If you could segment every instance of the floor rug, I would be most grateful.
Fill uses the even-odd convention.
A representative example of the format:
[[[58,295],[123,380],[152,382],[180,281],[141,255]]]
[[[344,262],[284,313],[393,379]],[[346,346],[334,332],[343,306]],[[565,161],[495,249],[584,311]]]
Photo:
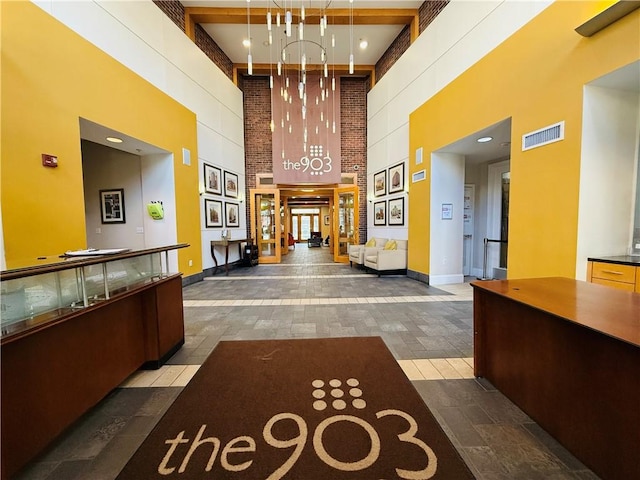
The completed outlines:
[[[118,480],[165,479],[311,480],[470,479],[474,478],[380,337],[244,341],[220,342],[119,475]]]

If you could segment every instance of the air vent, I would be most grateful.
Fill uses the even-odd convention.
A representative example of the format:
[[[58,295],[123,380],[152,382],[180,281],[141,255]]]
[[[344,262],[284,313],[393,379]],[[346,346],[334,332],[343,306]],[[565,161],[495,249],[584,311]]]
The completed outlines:
[[[415,183],[426,179],[426,170],[422,170],[412,174],[412,183]]]
[[[522,136],[522,151],[524,151],[551,143],[565,139],[564,138],[564,121],[526,134]]]

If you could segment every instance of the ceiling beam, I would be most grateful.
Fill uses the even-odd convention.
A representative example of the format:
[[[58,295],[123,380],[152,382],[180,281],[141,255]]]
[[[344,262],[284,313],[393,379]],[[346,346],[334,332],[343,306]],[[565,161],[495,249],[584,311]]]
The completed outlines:
[[[355,65],[353,75],[349,74],[349,65],[335,65],[335,75],[343,77],[353,76],[360,77],[370,77],[371,87],[375,85],[376,78],[375,75],[375,65]],[[275,74],[275,66],[268,64],[258,64],[254,63],[252,66],[253,75],[260,76],[267,76],[271,74]],[[238,75],[246,75],[248,72],[248,64],[233,64],[233,83],[238,87]],[[310,73],[323,71],[323,65],[307,65],[306,70]],[[333,64],[330,68],[329,74],[330,78],[334,72]],[[297,72],[297,68],[291,66],[290,70]]]
[[[327,14],[329,25],[349,25],[352,12],[354,25],[410,25],[418,15],[418,9],[386,9],[330,9],[321,12]],[[247,24],[248,13],[246,8],[188,7],[185,10],[185,21],[201,24]],[[267,8],[250,8],[249,17],[251,24],[266,24]],[[306,17],[305,22],[309,24],[319,24],[321,9],[306,9]],[[300,21],[297,12],[293,12],[292,23],[296,24]],[[276,13],[277,9],[272,9],[272,16]]]

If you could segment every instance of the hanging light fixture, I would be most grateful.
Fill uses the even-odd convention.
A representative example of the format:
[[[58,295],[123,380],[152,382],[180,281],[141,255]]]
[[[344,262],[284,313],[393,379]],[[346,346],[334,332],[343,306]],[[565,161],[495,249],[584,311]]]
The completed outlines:
[[[272,113],[276,106],[282,115],[270,118],[270,129],[283,140],[283,158],[292,156],[284,153],[284,145],[292,143],[284,138],[286,133],[300,136],[304,132],[304,148],[325,142],[319,140],[317,136],[336,132],[336,102],[336,95],[340,93],[336,85],[335,64],[336,34],[330,23],[328,8],[333,0],[270,0],[264,19],[266,41],[261,43],[269,48],[269,86],[272,92]],[[349,74],[354,74],[353,29],[353,0],[349,0],[348,24],[349,32],[349,47],[348,68]],[[247,35],[250,41],[248,48],[248,74],[253,75],[250,0],[247,0]],[[328,71],[331,52],[332,72]],[[316,100],[307,105],[307,98]]]

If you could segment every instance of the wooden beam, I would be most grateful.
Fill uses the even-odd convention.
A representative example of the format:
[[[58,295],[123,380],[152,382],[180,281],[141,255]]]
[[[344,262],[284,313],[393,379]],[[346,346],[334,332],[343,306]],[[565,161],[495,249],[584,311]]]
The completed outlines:
[[[185,33],[189,39],[190,38],[195,44],[195,25],[196,23],[194,19],[189,13],[185,11]]]
[[[420,34],[419,28],[420,28],[419,16],[417,13],[416,15],[413,19],[410,25],[410,43],[412,44],[416,41]]]
[[[276,75],[277,73],[274,65],[266,64],[259,64],[253,63],[252,67],[253,71],[253,75],[259,76],[263,76],[271,74]],[[372,83],[375,78],[375,65],[354,65],[354,76],[372,76]],[[335,65],[335,71],[336,76],[349,76],[349,66],[346,64],[342,65]],[[242,64],[234,64],[233,69],[234,75],[247,74],[248,70],[248,64],[244,63]],[[319,73],[323,71],[323,66],[319,64],[308,64],[305,70],[309,73]],[[288,66],[289,70],[297,74],[298,70],[297,66]],[[329,78],[331,77],[334,70],[333,64],[329,70]],[[237,81],[233,81],[237,86]]]
[[[353,25],[410,25],[418,15],[418,9],[353,9]],[[247,8],[185,7],[185,18],[191,18],[195,23],[206,24],[247,24]],[[351,9],[330,9],[323,12],[327,14],[329,25],[350,25]],[[251,24],[266,24],[267,8],[250,8],[249,17]],[[321,9],[306,9],[306,17],[305,22],[309,24],[319,24]],[[294,11],[292,20],[294,24],[300,21],[298,12]],[[272,16],[276,13],[277,9],[272,9]]]

